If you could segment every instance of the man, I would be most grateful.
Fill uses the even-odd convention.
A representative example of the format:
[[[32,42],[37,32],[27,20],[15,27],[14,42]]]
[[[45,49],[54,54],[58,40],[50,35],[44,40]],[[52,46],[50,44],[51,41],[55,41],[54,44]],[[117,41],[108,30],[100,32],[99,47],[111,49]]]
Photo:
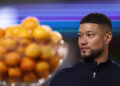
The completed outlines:
[[[112,60],[111,56],[109,54],[109,49],[108,51],[109,44],[112,38],[112,26],[111,22],[109,18],[103,14],[99,13],[90,13],[81,20],[80,25],[79,31],[78,33],[79,37],[78,42],[80,48],[80,52],[82,59],[81,61],[74,65],[68,68],[65,68],[57,72],[53,78],[50,84],[50,86],[120,86],[120,67],[116,62]]]

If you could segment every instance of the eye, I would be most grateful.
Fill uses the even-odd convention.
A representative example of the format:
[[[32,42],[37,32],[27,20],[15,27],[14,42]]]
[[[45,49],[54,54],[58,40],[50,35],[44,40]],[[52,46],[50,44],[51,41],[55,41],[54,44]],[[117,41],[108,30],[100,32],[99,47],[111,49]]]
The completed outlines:
[[[83,36],[80,34],[78,34],[79,38],[81,38]]]
[[[94,36],[94,34],[88,34],[88,38],[89,36],[90,38]]]

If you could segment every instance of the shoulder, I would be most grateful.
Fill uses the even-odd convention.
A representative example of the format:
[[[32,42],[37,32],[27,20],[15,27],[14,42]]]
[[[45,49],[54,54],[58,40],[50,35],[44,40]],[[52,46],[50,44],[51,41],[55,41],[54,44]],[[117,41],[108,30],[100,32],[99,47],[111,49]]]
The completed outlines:
[[[80,61],[76,63],[71,66],[67,67],[64,68],[59,70],[58,73],[65,73],[68,72],[66,73],[77,71],[75,70],[80,70],[84,68],[85,64],[84,64],[83,60],[80,60]]]
[[[120,63],[119,65],[116,61],[112,60],[112,67],[114,70],[119,72],[120,74]]]
[[[82,67],[83,65],[82,59],[81,61],[77,62],[79,63],[74,64],[71,66],[63,68],[57,71],[56,72],[52,77],[51,82],[51,84],[55,84],[62,82],[63,82],[71,77],[75,75],[75,73],[77,73],[82,69],[80,68],[84,68]],[[51,85],[49,86],[53,86],[55,85]],[[56,85],[56,86],[57,86],[58,85]]]

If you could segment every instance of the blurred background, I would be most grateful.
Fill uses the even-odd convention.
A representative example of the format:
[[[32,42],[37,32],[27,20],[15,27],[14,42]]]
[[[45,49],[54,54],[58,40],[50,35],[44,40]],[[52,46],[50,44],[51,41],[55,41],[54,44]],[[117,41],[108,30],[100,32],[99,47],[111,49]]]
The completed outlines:
[[[120,63],[120,2],[117,0],[103,0],[99,1],[95,0],[86,0],[82,1],[78,0],[57,0],[59,1],[53,0],[0,0],[0,27],[4,28],[3,29],[10,25],[16,24],[20,24],[23,19],[28,16],[33,16],[38,18],[40,22],[41,25],[49,25],[54,30],[58,31],[63,35],[63,39],[68,43],[69,47],[69,52],[67,58],[62,65],[61,68],[69,66],[79,61],[80,59],[79,48],[77,43],[78,39],[78,37],[77,33],[79,28],[80,22],[80,21],[83,17],[89,13],[94,12],[98,12],[106,14],[112,21],[113,33],[113,39],[110,45],[110,51],[113,57],[116,61]],[[48,86],[49,82],[48,80],[48,83],[43,86]]]

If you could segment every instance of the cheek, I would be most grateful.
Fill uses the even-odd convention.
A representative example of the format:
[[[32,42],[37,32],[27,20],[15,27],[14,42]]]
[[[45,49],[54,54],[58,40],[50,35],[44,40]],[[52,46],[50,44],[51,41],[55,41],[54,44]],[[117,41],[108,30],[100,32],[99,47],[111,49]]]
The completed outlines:
[[[79,41],[80,41],[78,37],[78,44],[78,45],[80,49],[80,42]]]
[[[104,40],[102,39],[94,39],[90,40],[90,41],[89,45],[90,43],[90,48],[94,50],[95,49],[103,48],[104,44]]]

